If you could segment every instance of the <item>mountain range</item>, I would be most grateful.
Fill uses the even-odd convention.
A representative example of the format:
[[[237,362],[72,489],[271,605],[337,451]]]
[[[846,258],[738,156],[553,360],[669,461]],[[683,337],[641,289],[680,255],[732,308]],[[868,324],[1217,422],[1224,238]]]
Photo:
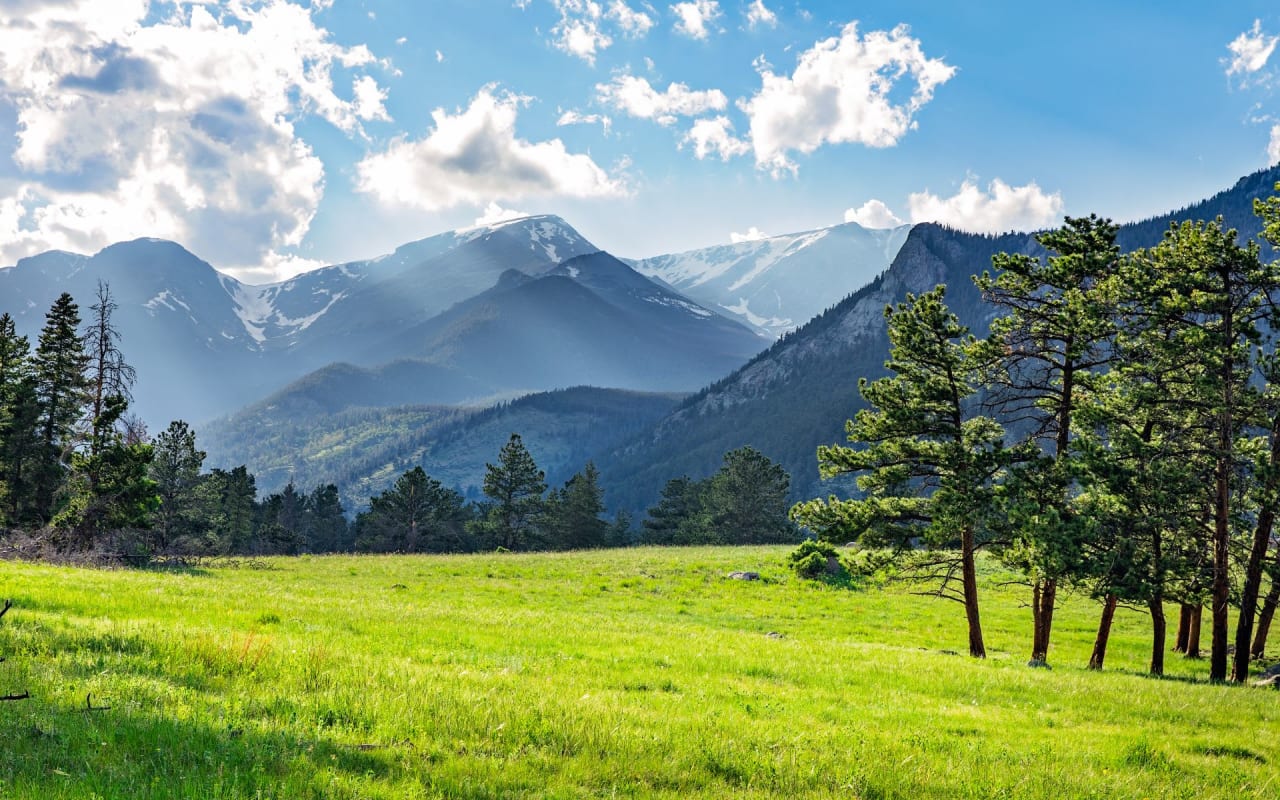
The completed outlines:
[[[273,285],[249,286],[223,274],[174,243],[147,239],[113,245],[92,256],[49,252],[0,270],[0,310],[14,315],[22,332],[35,335],[51,302],[63,290],[88,304],[100,279],[111,286],[126,355],[139,371],[135,406],[154,429],[177,417],[197,421],[213,467],[247,464],[267,491],[288,481],[341,483],[350,504],[358,504],[412,463],[474,495],[478,478],[510,432],[521,432],[554,478],[569,474],[589,458],[598,464],[610,507],[642,511],[671,477],[710,475],[728,450],[751,444],[789,469],[795,498],[830,491],[818,480],[815,447],[843,439],[843,423],[861,407],[856,383],[882,374],[888,346],[883,323],[884,306],[944,283],[949,304],[976,333],[984,333],[991,317],[971,281],[999,251],[1044,254],[1033,233],[974,235],[928,223],[876,231],[852,224],[628,262],[601,251],[556,216],[535,216],[435,236],[402,246],[387,256],[319,269]],[[1173,220],[1221,217],[1244,236],[1257,237],[1252,199],[1272,193],[1280,166],[1248,176],[1212,198],[1167,215],[1122,226],[1118,238],[1124,250],[1155,244]]]

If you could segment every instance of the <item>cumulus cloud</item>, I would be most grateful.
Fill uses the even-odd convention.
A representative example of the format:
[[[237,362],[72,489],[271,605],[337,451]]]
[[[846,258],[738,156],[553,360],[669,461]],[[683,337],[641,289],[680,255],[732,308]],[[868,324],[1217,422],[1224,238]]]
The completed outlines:
[[[535,196],[605,197],[626,194],[623,179],[610,175],[587,155],[569,153],[560,138],[534,143],[516,137],[518,109],[529,99],[506,93],[499,93],[491,86],[483,88],[465,109],[452,114],[440,107],[433,111],[434,129],[422,139],[397,138],[384,152],[370,154],[357,164],[356,188],[388,205],[433,211],[464,205],[479,205],[498,199],[512,201]]]
[[[682,2],[672,5],[670,9],[677,19],[674,28],[676,32],[694,39],[702,40],[707,39],[711,31],[710,26],[723,15],[717,0],[693,0],[689,2]]]
[[[903,220],[890,210],[886,204],[878,199],[870,199],[858,208],[850,208],[845,211],[844,218],[845,222],[853,222],[867,228],[879,229],[895,227],[903,224]]]
[[[607,8],[594,0],[552,0],[561,18],[552,28],[553,46],[594,65],[597,54],[611,46],[614,40],[605,25],[614,26],[622,35],[632,38],[641,38],[654,26],[654,18],[643,12],[632,8],[623,0],[613,0]]]
[[[748,26],[753,29],[761,26],[776,27],[778,21],[776,14],[765,6],[763,0],[754,0],[749,7],[747,11],[747,16]]]
[[[1276,124],[1271,128],[1268,150],[1268,164],[1273,165],[1280,164],[1280,124]]]
[[[696,120],[681,144],[692,144],[695,156],[700,160],[713,156],[719,156],[722,161],[750,152],[750,145],[734,135],[732,122],[724,116]]]
[[[730,232],[730,237],[731,243],[736,244],[746,242],[757,241],[768,238],[769,235],[761,231],[757,227],[753,226],[745,233]]]
[[[799,56],[797,66],[792,76],[778,75],[766,66],[761,69],[762,87],[753,97],[739,104],[750,119],[750,138],[757,165],[778,174],[797,170],[789,152],[811,153],[823,144],[857,143],[872,147],[891,147],[916,125],[915,114],[932,99],[935,88],[949,80],[957,70],[940,59],[926,57],[918,40],[911,37],[907,26],[901,25],[890,31],[873,31],[861,37],[856,22],[846,25],[839,36],[820,41]],[[914,83],[908,94],[902,82]]]
[[[1280,36],[1267,35],[1262,32],[1260,20],[1255,19],[1252,29],[1239,35],[1227,46],[1232,55],[1229,59],[1223,59],[1228,77],[1239,76],[1243,79],[1247,79],[1264,68],[1280,40]]]
[[[634,10],[621,0],[613,0],[606,15],[615,22],[625,35],[634,38],[639,38],[645,36],[655,23],[652,17],[641,11]]]
[[[663,91],[656,90],[647,79],[627,74],[616,75],[610,83],[597,84],[596,89],[599,101],[633,117],[656,120],[661,125],[668,126],[675,123],[678,116],[693,116],[706,112],[726,109],[728,101],[724,93],[717,89],[705,90],[692,90],[684,83],[672,83]]]
[[[92,251],[114,241],[141,236],[172,237],[224,268],[283,261],[276,251],[298,244],[307,232],[324,190],[324,167],[294,125],[307,115],[323,118],[348,134],[361,135],[363,121],[387,118],[380,86],[367,72],[381,67],[366,46],[342,47],[311,16],[318,7],[280,0],[255,3],[181,4],[165,16],[150,15],[146,0],[66,0],[32,5],[19,17],[0,14],[0,104],[17,116],[16,148],[9,154],[17,173],[0,195],[0,264],[49,248]],[[351,95],[339,96],[332,74],[338,68],[366,72],[353,79]]]
[[[528,212],[504,208],[497,203],[491,201],[486,206],[481,216],[475,219],[473,227],[482,227],[531,216]]]
[[[993,180],[984,193],[971,178],[965,180],[954,196],[943,198],[926,191],[909,194],[908,202],[912,222],[934,221],[971,232],[997,233],[1013,230],[1032,230],[1045,228],[1057,222],[1063,213],[1063,202],[1059,193],[1046,194],[1034,181],[1023,186],[1012,186],[999,179]]]

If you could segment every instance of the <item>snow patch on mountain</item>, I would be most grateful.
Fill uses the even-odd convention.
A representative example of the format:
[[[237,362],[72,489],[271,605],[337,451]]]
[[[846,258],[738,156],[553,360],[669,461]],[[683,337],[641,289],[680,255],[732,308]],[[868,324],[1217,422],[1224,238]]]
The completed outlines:
[[[164,290],[143,304],[148,309],[154,313],[158,308],[162,306],[171,310],[176,311],[174,303],[181,307],[189,313],[191,312],[190,306],[168,290]]]
[[[761,329],[774,329],[778,328],[791,329],[797,325],[790,318],[770,317],[765,317],[752,312],[749,306],[749,301],[745,298],[739,298],[739,302],[734,305],[721,305],[723,309],[730,313],[744,318],[752,325]]]
[[[675,296],[659,294],[655,294],[642,298],[651,303],[682,309],[698,317],[704,318],[708,318],[712,316],[713,312],[695,304],[683,300]]]

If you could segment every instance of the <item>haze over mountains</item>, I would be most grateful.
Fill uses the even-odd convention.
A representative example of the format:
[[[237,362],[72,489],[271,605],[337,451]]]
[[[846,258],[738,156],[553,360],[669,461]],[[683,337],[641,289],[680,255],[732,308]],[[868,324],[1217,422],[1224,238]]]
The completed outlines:
[[[970,281],[999,251],[1041,252],[1031,233],[979,236],[928,224],[877,231],[849,225],[626,262],[600,250],[556,216],[537,216],[432,236],[375,259],[332,266],[266,286],[248,286],[227,276],[174,243],[147,239],[113,245],[92,256],[45,253],[0,271],[0,305],[33,340],[54,297],[68,290],[87,308],[100,279],[112,287],[126,355],[139,371],[135,406],[154,431],[176,417],[198,422],[213,466],[247,465],[268,492],[290,480],[339,482],[353,505],[390,484],[400,470],[419,463],[471,493],[504,436],[520,431],[553,472],[577,469],[586,458],[596,459],[611,507],[643,510],[673,476],[708,476],[726,451],[749,443],[790,470],[796,498],[821,493],[814,454],[817,444],[842,441],[844,421],[859,409],[858,378],[880,376],[887,353],[883,306],[946,282],[950,306],[980,334],[990,316]],[[1125,250],[1156,243],[1172,220],[1222,217],[1246,237],[1259,233],[1251,199],[1272,193],[1279,167],[1245,177],[1229,190],[1177,213],[1121,227],[1120,241]],[[548,393],[479,415],[476,408],[532,392]]]

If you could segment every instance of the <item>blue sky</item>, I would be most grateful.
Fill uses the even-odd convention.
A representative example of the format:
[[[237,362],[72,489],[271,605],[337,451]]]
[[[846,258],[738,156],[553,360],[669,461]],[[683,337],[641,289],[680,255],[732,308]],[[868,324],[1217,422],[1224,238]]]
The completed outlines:
[[[1063,215],[1096,212],[1121,220],[1145,217],[1193,202],[1280,158],[1280,10],[1272,3],[1053,4],[1002,3],[566,0],[233,0],[176,3],[139,0],[0,0],[0,266],[51,247],[90,253],[112,241],[146,235],[175,239],[227,272],[257,283],[320,265],[374,256],[408,240],[517,213],[560,213],[599,246],[625,256],[643,256],[856,220],[877,227],[932,218],[979,231],[1051,225]]]

